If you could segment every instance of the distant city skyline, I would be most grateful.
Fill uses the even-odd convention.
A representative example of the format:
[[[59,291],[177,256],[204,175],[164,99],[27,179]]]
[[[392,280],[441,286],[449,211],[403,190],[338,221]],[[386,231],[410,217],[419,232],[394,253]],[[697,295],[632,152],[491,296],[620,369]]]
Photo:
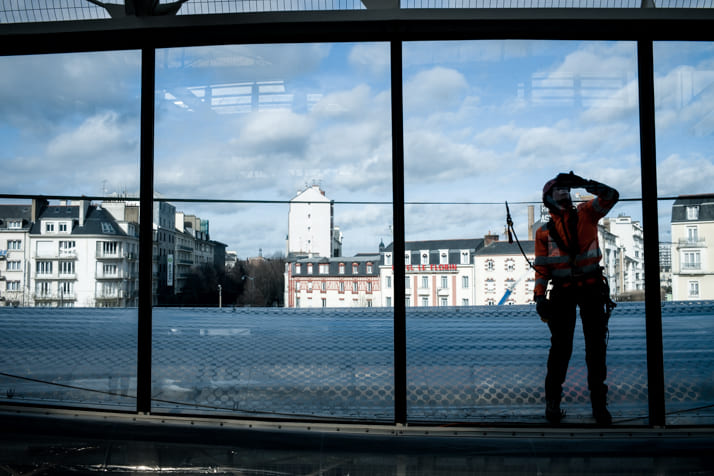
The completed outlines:
[[[385,43],[238,45],[157,50],[155,149],[155,191],[169,199],[244,200],[256,203],[175,203],[177,209],[210,220],[212,237],[244,257],[285,253],[289,202],[305,185],[317,181],[335,203],[335,222],[344,234],[343,255],[375,250],[380,241],[392,242],[391,133],[389,44]],[[527,204],[538,204],[543,183],[561,171],[569,171],[613,185],[625,199],[609,213],[641,220],[636,43],[632,42],[510,41],[413,42],[403,44],[406,240],[470,238],[503,231],[508,200],[519,237],[527,236]],[[140,51],[0,57],[3,79],[0,83],[0,154],[6,194],[92,196],[137,191],[139,183]],[[711,135],[714,128],[714,44],[657,42],[654,46],[658,175],[658,191],[663,197],[710,192],[714,177]],[[661,241],[669,241],[671,202],[662,201],[659,208]]]

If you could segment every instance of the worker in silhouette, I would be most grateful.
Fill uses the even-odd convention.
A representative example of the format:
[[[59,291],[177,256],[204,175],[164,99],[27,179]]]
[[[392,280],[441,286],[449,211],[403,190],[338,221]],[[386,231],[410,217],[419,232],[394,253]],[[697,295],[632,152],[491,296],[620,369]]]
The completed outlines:
[[[598,424],[609,425],[613,421],[607,408],[606,361],[607,320],[614,303],[610,300],[607,282],[603,277],[600,263],[602,256],[598,241],[597,222],[610,211],[619,198],[618,192],[607,185],[580,177],[571,172],[561,174],[546,183],[543,189],[543,202],[550,212],[550,220],[535,232],[535,258],[536,282],[534,292],[537,311],[543,321],[547,323],[551,333],[551,345],[548,358],[545,386],[546,406],[546,420],[557,424],[566,414],[560,407],[562,391],[572,351],[577,306],[579,307],[584,335],[589,388],[593,415]],[[595,197],[574,207],[569,193],[572,188],[583,188]]]

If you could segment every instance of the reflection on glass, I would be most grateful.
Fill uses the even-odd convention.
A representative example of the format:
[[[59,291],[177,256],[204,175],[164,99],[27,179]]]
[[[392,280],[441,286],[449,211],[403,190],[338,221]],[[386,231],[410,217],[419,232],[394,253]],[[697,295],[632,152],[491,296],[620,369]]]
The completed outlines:
[[[0,162],[3,172],[3,192],[11,197],[0,202],[0,346],[3,350],[1,386],[9,390],[1,397],[24,403],[66,404],[130,409],[135,407],[136,343],[136,308],[138,285],[138,215],[127,211],[138,204],[139,172],[139,115],[140,57],[138,52],[101,53],[0,57],[3,79],[0,89],[0,141],[4,145]],[[62,200],[37,197],[68,196]]]
[[[153,398],[155,407],[251,415],[312,416],[388,419],[393,414],[392,309],[382,297],[383,274],[392,270],[382,264],[382,251],[391,238],[392,209],[389,47],[385,44],[287,44],[175,49],[157,51],[156,188],[154,226],[154,308]],[[359,311],[384,307],[369,316]]]
[[[477,42],[407,43],[404,48],[405,174],[407,266],[409,417],[415,419],[490,420],[543,420],[543,384],[550,334],[537,317],[533,303],[535,275],[529,264],[534,258],[534,233],[550,218],[541,201],[543,185],[561,172],[570,172],[614,186],[623,198],[599,224],[599,242],[613,299],[642,301],[644,285],[640,193],[639,139],[635,43],[629,42],[481,41]],[[628,375],[644,371],[647,363],[617,357],[627,335],[644,350],[644,308],[641,302],[628,309],[631,319],[616,321],[617,309],[610,330],[610,395],[614,412],[621,417],[646,414],[646,392],[634,389]],[[579,322],[563,399],[571,422],[589,422],[591,415],[580,326]],[[591,199],[583,188],[572,192],[574,202]],[[639,377],[639,389],[647,386]]]
[[[714,339],[714,309],[711,305],[714,295],[714,254],[711,247],[714,240],[714,202],[712,198],[714,178],[714,160],[711,149],[714,120],[711,106],[714,99],[714,69],[712,65],[714,46],[711,42],[696,43],[657,42],[654,46],[657,169],[659,197],[668,199],[659,201],[660,272],[663,297],[667,301],[662,308],[664,344],[665,390],[667,422],[709,424],[714,420],[711,372],[704,371],[712,366],[712,343]]]

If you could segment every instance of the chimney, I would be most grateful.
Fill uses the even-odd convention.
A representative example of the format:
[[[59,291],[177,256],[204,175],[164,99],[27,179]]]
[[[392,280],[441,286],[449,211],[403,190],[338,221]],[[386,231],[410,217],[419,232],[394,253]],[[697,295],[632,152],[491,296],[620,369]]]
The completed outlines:
[[[83,227],[86,219],[86,215],[90,204],[90,201],[86,200],[80,200],[79,203],[79,221],[78,225]]]
[[[489,230],[489,234],[484,235],[484,247],[489,246],[490,244],[494,242],[499,241],[499,236],[495,234],[491,234]]]
[[[528,209],[528,240],[533,240],[534,238],[533,234],[534,218],[534,206],[529,204]]]
[[[37,221],[39,217],[42,213],[49,205],[48,200],[44,199],[32,199],[31,212],[31,218],[33,221]]]

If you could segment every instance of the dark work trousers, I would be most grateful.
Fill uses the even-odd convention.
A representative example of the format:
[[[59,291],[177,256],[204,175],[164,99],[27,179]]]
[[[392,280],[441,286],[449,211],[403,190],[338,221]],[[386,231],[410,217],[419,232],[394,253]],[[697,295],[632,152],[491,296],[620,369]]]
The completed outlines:
[[[551,345],[547,365],[547,373],[545,385],[546,400],[561,400],[562,386],[565,381],[573,346],[574,331],[576,322],[576,307],[580,307],[580,312],[585,343],[586,363],[588,371],[588,386],[592,399],[604,399],[607,392],[606,378],[607,374],[606,361],[606,344],[607,324],[603,306],[603,299],[599,284],[582,283],[565,287],[555,286],[550,293],[552,316],[548,325],[551,332]]]

